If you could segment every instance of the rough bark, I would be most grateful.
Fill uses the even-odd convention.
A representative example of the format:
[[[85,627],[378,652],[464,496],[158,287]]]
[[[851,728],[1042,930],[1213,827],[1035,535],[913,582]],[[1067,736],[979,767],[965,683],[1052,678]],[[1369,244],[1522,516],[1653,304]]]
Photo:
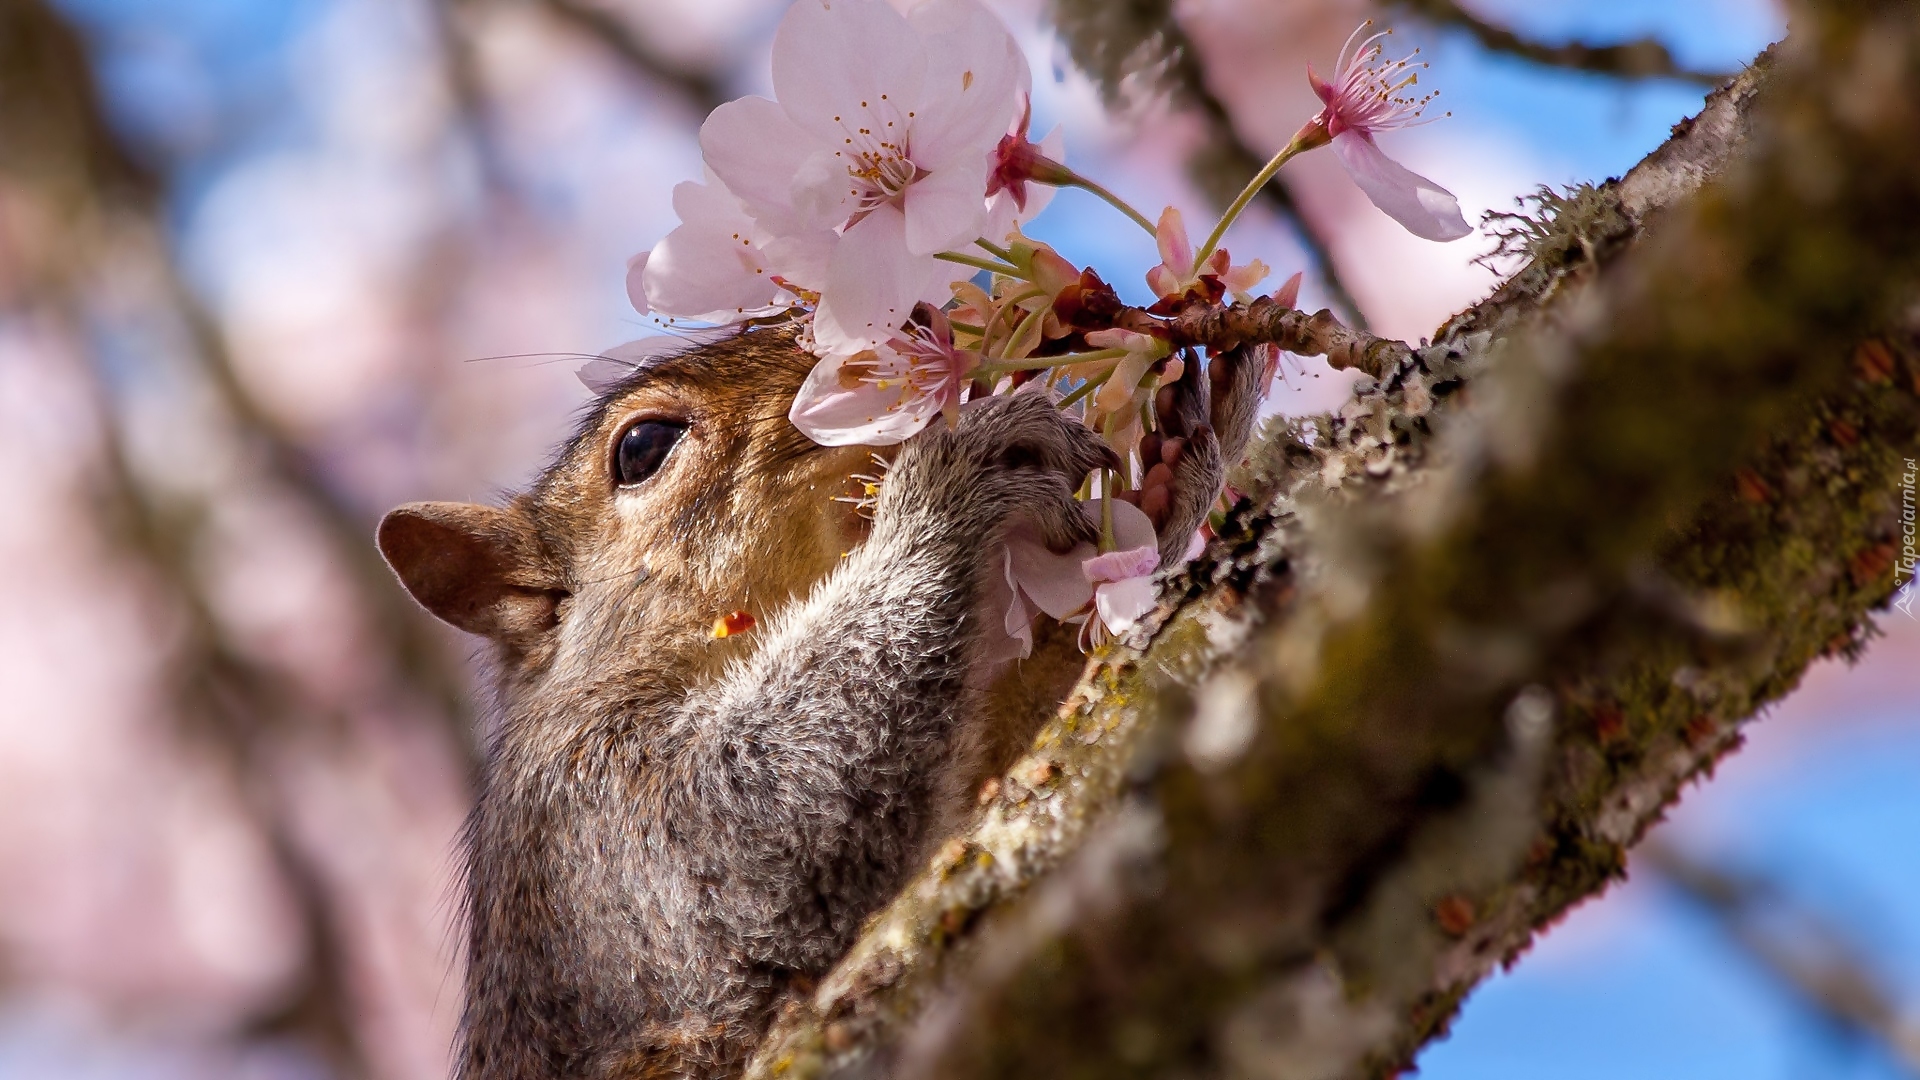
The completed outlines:
[[[1920,456],[1920,354],[1908,307],[1920,289],[1920,29],[1902,3],[1855,3],[1797,12],[1796,37],[1769,66],[1742,74],[1626,179],[1564,199],[1529,235],[1532,261],[1489,300],[1445,325],[1433,345],[1401,354],[1338,415],[1275,430],[1238,481],[1250,493],[1206,554],[1164,592],[1163,615],[1140,639],[1099,655],[1027,758],[983,794],[981,815],[886,909],[830,978],[788,1008],[751,1067],[752,1076],[1208,1074],[1301,1077],[1392,1075],[1445,1026],[1467,991],[1571,906],[1621,875],[1626,850],[1690,782],[1739,745],[1739,726],[1790,689],[1815,657],[1864,647],[1868,612],[1891,595],[1902,461]]]

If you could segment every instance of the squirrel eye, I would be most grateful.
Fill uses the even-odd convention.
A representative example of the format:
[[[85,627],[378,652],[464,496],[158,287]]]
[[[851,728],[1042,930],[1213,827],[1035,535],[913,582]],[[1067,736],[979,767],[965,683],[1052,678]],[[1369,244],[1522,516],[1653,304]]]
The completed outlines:
[[[642,420],[629,427],[620,439],[615,456],[614,471],[617,482],[624,486],[636,485],[648,479],[655,473],[686,430],[685,424],[659,420]]]

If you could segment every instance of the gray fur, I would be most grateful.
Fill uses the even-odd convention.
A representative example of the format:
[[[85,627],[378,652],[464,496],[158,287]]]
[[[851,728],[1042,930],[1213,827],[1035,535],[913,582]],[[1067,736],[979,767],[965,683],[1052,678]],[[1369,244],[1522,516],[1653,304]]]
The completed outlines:
[[[754,647],[685,689],[637,681],[619,650],[632,648],[632,623],[651,617],[647,590],[672,586],[636,573],[591,588],[575,584],[554,615],[559,643],[542,667],[503,681],[502,713],[470,827],[470,962],[460,1078],[723,1076],[738,1068],[783,990],[821,976],[851,942],[862,920],[895,892],[963,802],[974,749],[988,576],[1000,572],[996,539],[1016,516],[1028,516],[1057,547],[1090,538],[1071,491],[1089,470],[1113,460],[1091,431],[1059,415],[1042,395],[1017,394],[967,409],[954,432],[938,424],[901,448],[878,498],[871,535],[802,599],[779,608],[754,634]]]

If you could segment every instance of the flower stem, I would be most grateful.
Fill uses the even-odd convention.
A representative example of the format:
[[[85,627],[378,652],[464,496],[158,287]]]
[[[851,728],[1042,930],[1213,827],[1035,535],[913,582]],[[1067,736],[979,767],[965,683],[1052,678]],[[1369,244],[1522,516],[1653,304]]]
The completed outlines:
[[[1101,360],[1118,360],[1126,355],[1126,349],[1113,348],[1089,352],[1068,354],[984,363],[974,370],[995,375],[1016,371],[1045,369]]]
[[[1015,327],[1006,344],[1010,346],[1020,341],[1034,323],[1043,317],[1050,309],[1046,306],[1042,306],[1026,314]]]
[[[994,256],[1011,264],[1014,260],[1011,252],[1007,249],[996,245],[983,238],[977,238],[974,242],[977,246],[987,251]]]
[[[1101,535],[1097,546],[1100,553],[1109,553],[1117,548],[1113,532],[1112,494],[1113,484],[1109,482],[1102,485],[1101,526]]]
[[[1194,257],[1194,266],[1202,266],[1218,245],[1229,227],[1286,162],[1309,147],[1297,134],[1294,139],[1279,151],[1247,184],[1223,214],[1220,220]]]
[[[1075,389],[1062,398],[1058,405],[1060,409],[1065,410],[1099,388],[1104,383],[1102,379],[1089,378],[1084,380],[1081,386]]]
[[[1030,286],[1011,295],[1000,298],[1000,302],[984,325],[980,350],[985,355],[990,355],[993,343],[992,339],[997,328],[1007,321],[1008,314],[1022,310],[1018,305],[1026,299],[1045,295],[1044,291],[1036,286]]]
[[[1086,190],[1112,205],[1136,223],[1150,235],[1157,235],[1155,224],[1130,205],[1100,184],[1068,169],[1072,177],[1061,186],[1074,186]]]
[[[1022,272],[1016,267],[1009,264],[980,258],[956,252],[942,252],[934,254],[934,258],[962,265],[970,266],[997,274],[1018,278],[1022,276]]]

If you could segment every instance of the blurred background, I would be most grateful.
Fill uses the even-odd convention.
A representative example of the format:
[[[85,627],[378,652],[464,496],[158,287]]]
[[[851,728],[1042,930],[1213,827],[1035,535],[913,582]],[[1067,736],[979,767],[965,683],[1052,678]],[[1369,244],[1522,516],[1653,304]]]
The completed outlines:
[[[700,174],[696,128],[719,100],[767,89],[767,51],[783,0],[0,0],[0,826],[0,1078],[428,1078],[444,1076],[461,984],[450,871],[478,739],[475,644],[415,611],[380,564],[370,536],[381,512],[408,499],[493,500],[533,477],[587,395],[572,373],[584,357],[653,330],[625,301],[624,262],[671,228],[670,187]],[[1480,989],[1419,1067],[1428,1078],[1920,1077],[1920,624],[1892,611],[1862,664],[1823,663],[1636,855],[1630,881],[1570,915],[1516,968]],[[1102,89],[1074,67],[1045,0],[998,0],[1034,68],[1036,133],[1063,125],[1071,163],[1150,212],[1171,202],[1199,221],[1317,107],[1303,79],[1369,14],[1395,25],[1397,48],[1421,47],[1446,120],[1386,139],[1400,159],[1458,193],[1471,221],[1536,188],[1616,176],[1658,145],[1712,85],[1786,32],[1770,0],[1404,0],[1179,0],[1173,12],[1195,63]],[[1417,339],[1495,284],[1484,236],[1442,246],[1413,239],[1368,205],[1327,155],[1309,155],[1230,237],[1234,254],[1308,272],[1302,307],[1330,305],[1382,333]],[[1151,244],[1093,199],[1065,192],[1031,230],[1142,297]],[[1302,413],[1337,405],[1348,381],[1314,360],[1290,370],[1271,407]],[[1131,17],[1156,5],[1063,3],[1079,19]]]

